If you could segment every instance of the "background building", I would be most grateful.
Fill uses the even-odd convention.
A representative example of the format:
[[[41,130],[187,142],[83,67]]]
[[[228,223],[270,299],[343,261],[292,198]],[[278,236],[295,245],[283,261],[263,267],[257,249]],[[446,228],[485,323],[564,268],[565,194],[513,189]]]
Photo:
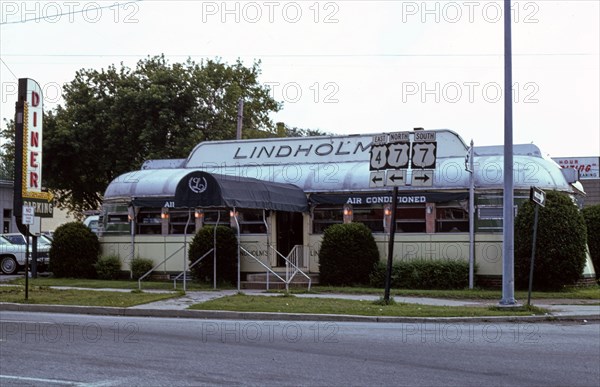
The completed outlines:
[[[585,196],[580,199],[580,203],[584,206],[588,206],[600,204],[600,157],[596,156],[597,157],[561,157],[553,158],[562,168],[571,168],[576,169],[579,173],[579,180],[585,192]]]

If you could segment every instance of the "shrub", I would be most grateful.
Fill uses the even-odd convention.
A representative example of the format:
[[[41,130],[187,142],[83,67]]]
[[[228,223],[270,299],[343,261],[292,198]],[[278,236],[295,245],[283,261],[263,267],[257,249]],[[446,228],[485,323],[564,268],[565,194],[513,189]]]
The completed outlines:
[[[217,259],[217,281],[235,284],[237,280],[237,237],[233,229],[223,226],[216,227]],[[194,237],[190,245],[188,256],[190,261],[190,265],[213,248],[215,227],[213,226],[203,226]],[[212,253],[192,268],[192,272],[195,277],[202,281],[209,282],[213,282],[214,260]]]
[[[369,282],[369,276],[379,259],[379,253],[375,241],[369,228],[361,223],[351,223],[347,224],[337,224],[330,227],[325,230],[322,244],[319,252],[320,272],[320,283],[330,285],[346,285],[365,284]]]
[[[589,249],[591,258],[593,262],[596,274],[596,278],[600,278],[600,204],[594,206],[586,207],[582,211],[586,225],[587,231],[587,242]]]
[[[581,213],[568,195],[555,191],[548,191],[546,195],[546,206],[539,208],[539,214],[533,280],[533,288],[539,290],[555,290],[560,289],[566,285],[574,285],[579,279],[585,266],[586,236],[585,222]],[[532,244],[534,215],[534,204],[529,201],[520,206],[515,222],[515,285],[520,288],[528,288]]]
[[[423,289],[462,289],[468,286],[469,270],[469,264],[467,261],[441,260],[413,260],[409,261],[395,262],[392,267],[391,288]],[[385,284],[385,278],[387,270],[387,264],[380,262],[370,277],[372,286],[377,287],[383,287]]]
[[[94,278],[96,274],[96,270],[94,265],[98,260],[100,249],[100,245],[97,236],[88,228],[80,222],[69,222],[58,227],[55,231],[53,240],[49,254],[51,258],[49,267],[55,277],[88,278]]]
[[[118,256],[110,255],[112,256],[101,257],[98,261],[94,266],[96,270],[97,276],[100,279],[111,280],[119,278],[121,267],[121,261]]]
[[[131,260],[131,268],[133,279],[138,279],[152,269],[155,263],[150,259],[142,258],[138,257]]]

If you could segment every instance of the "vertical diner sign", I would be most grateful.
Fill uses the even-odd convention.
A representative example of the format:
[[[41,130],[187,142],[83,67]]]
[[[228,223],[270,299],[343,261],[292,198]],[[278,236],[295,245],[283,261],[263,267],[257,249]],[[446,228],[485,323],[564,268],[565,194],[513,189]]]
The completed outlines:
[[[43,128],[43,96],[42,91],[38,83],[31,79],[24,78],[19,79],[18,100],[16,104],[15,125],[16,132],[15,136],[15,170],[14,199],[13,208],[20,208],[24,205],[35,207],[36,216],[47,217],[52,217],[53,208],[52,203],[53,196],[46,192],[42,192],[42,150]],[[23,228],[22,221],[15,210],[19,229]]]

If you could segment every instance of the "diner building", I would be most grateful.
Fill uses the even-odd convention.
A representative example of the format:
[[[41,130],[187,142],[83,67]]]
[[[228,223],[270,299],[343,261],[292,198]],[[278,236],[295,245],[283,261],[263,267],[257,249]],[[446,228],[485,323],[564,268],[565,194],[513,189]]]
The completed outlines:
[[[324,231],[333,224],[359,222],[371,228],[382,260],[386,260],[392,210],[396,212],[394,260],[420,259],[471,260],[476,264],[476,275],[478,279],[499,278],[502,273],[503,177],[503,146],[469,147],[456,132],[443,129],[382,134],[259,139],[202,142],[194,148],[187,159],[146,161],[140,169],[120,176],[110,183],[104,195],[101,217],[100,239],[104,255],[119,255],[127,265],[133,257],[151,258],[159,271],[174,274],[187,269],[186,248],[196,230],[205,225],[229,225],[239,231],[241,278],[251,273],[282,272],[291,264],[306,274],[319,274],[318,254]],[[581,195],[576,174],[544,156],[534,144],[514,145],[513,165],[515,213],[522,202],[528,200],[531,186]],[[398,187],[397,204],[392,203],[392,187]],[[593,269],[588,262],[584,275],[592,275]]]

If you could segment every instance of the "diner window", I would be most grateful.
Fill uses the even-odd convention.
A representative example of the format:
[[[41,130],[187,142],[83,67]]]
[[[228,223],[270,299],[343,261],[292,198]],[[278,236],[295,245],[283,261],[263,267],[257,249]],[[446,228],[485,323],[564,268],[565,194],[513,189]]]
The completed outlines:
[[[426,233],[426,209],[424,204],[418,204],[420,205],[403,206],[396,209],[396,233]]]
[[[187,209],[182,209],[178,210],[174,209],[169,211],[169,230],[170,234],[184,234],[186,230],[186,224],[187,226],[187,234],[195,234],[195,216],[194,212]]]
[[[212,225],[212,226],[216,225],[218,219],[218,225],[226,226],[230,226],[230,215],[229,210],[208,210],[204,209],[203,213],[204,219],[203,221],[204,225]]]
[[[103,234],[108,234],[112,235],[119,234],[130,234],[130,224],[127,211],[125,206],[125,212],[107,212],[101,216],[101,223],[103,226]]]
[[[503,206],[495,206],[489,205],[491,206],[479,206],[478,211],[478,215],[479,219],[486,220],[503,220]]]
[[[161,208],[141,208],[137,216],[137,234],[161,234],[162,232]]]
[[[265,224],[263,220],[263,210],[254,210],[246,209],[238,211],[238,221],[240,229],[240,233],[249,234],[247,233],[258,234],[265,234],[267,231]]]
[[[343,210],[342,206],[337,207],[327,206],[316,206],[313,210],[313,233],[320,234],[324,232],[326,228],[327,228],[334,224],[339,224],[343,223]]]
[[[447,204],[449,205],[440,205],[436,207],[436,232],[469,232],[469,219],[468,212],[463,209],[459,204],[453,205]]]
[[[383,221],[384,215],[383,213],[384,211],[382,206],[374,207],[356,207],[356,205],[353,209],[353,221],[355,222],[362,223],[368,227],[372,232],[384,232],[384,226]]]
[[[477,220],[476,227],[478,231],[501,232],[503,229],[503,205],[479,205],[477,209]],[[515,218],[517,213],[517,206],[514,206],[514,212]]]

